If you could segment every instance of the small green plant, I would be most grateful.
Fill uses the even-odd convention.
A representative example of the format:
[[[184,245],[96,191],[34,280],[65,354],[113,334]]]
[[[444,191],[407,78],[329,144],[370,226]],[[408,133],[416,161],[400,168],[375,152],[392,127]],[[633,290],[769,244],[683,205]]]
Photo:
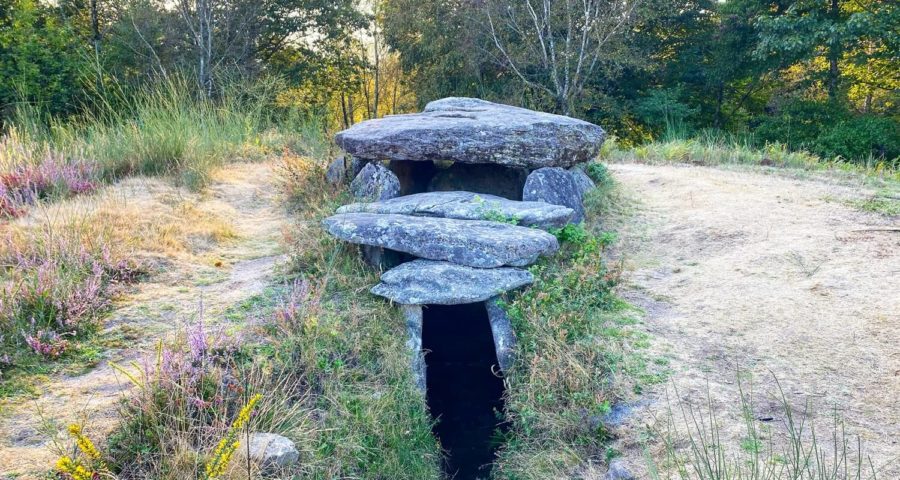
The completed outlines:
[[[755,414],[752,392],[739,373],[738,380],[740,409],[747,433],[731,446],[722,437],[721,423],[710,395],[702,408],[694,407],[678,399],[675,408],[669,405],[668,423],[655,435],[663,439],[666,453],[665,466],[672,475],[661,477],[659,472],[665,469],[660,465],[651,465],[651,471],[657,472],[654,478],[677,478],[689,480],[877,480],[877,470],[865,456],[860,442],[851,439],[839,414],[834,412],[830,435],[823,438],[817,430],[808,407],[800,413],[792,407],[779,382],[775,379],[781,399],[782,426],[761,425]]]

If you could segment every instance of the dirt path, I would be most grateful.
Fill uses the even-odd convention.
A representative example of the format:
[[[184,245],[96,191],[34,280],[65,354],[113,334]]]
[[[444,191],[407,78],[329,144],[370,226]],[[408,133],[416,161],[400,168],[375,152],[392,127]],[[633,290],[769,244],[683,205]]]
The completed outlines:
[[[50,467],[55,459],[49,448],[51,440],[44,431],[47,424],[52,431],[63,430],[67,424],[87,419],[88,430],[96,437],[109,432],[116,421],[115,405],[131,384],[109,365],[109,360],[126,365],[151,351],[159,339],[179,329],[196,318],[202,301],[205,322],[221,322],[221,314],[229,307],[264,290],[282,257],[281,240],[286,218],[275,197],[272,165],[259,163],[233,164],[215,173],[212,185],[190,205],[185,219],[187,223],[208,221],[211,216],[226,222],[228,240],[213,242],[197,237],[192,254],[164,256],[158,260],[165,267],[117,302],[117,306],[107,320],[105,336],[121,338],[124,347],[106,352],[106,357],[97,367],[82,375],[52,378],[42,386],[40,397],[9,406],[0,419],[0,479],[4,474],[21,478],[35,478]],[[156,180],[126,180],[114,187],[120,195],[124,189],[124,203],[138,203],[137,208],[154,208],[154,202],[184,201],[180,193]]]
[[[708,390],[723,422],[722,437],[737,446],[746,435],[739,409],[737,371],[753,382],[756,419],[777,429],[784,418],[772,374],[778,377],[791,404],[801,411],[808,399],[823,436],[830,436],[831,414],[835,408],[844,416],[849,434],[860,439],[876,466],[885,465],[878,478],[900,478],[900,232],[882,230],[900,227],[900,220],[858,211],[845,205],[844,200],[861,196],[859,189],[756,172],[681,166],[611,165],[612,172],[627,194],[638,201],[638,211],[624,229],[630,269],[626,296],[646,311],[646,326],[657,340],[653,353],[669,360],[671,382],[644,395],[649,404],[629,422],[630,438],[666,413],[665,389],[675,386],[684,400],[693,405],[704,404]],[[647,465],[637,447],[631,460],[639,472]]]

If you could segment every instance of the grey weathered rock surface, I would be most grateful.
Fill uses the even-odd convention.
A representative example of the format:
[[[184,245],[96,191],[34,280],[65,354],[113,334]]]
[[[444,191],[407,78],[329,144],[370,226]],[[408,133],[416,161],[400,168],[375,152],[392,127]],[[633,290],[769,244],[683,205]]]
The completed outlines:
[[[519,225],[547,228],[564,226],[573,217],[574,211],[567,207],[540,202],[521,202],[491,195],[456,191],[458,192],[431,192],[409,195],[372,203],[356,203],[339,207],[337,213],[362,213],[397,214],[470,220],[496,219],[500,218],[517,220]]]
[[[492,298],[485,302],[486,308],[492,331],[496,354],[500,368],[503,372],[507,372],[512,365],[514,360],[514,350],[516,343],[516,337],[509,318],[505,311],[498,302],[499,298]]]
[[[389,170],[381,165],[374,163],[367,163],[351,183],[350,189],[355,198],[371,201],[385,200],[396,197],[400,194],[400,184],[398,178]]]
[[[514,200],[521,200],[522,189],[529,172],[527,169],[519,167],[510,167],[501,165],[455,163],[446,168],[438,169],[427,186],[427,191],[467,191],[494,195]]]
[[[261,433],[255,432],[250,434],[247,450],[243,448],[238,450],[246,451],[249,450],[249,457],[253,461],[264,471],[276,471],[290,466],[297,462],[299,458],[299,454],[293,442],[285,437],[271,433]]]
[[[611,461],[607,472],[603,480],[635,480],[634,476],[627,467],[624,460],[618,458]]]
[[[585,194],[597,187],[594,182],[580,166],[576,166],[569,169],[569,172],[575,183],[581,197],[583,200]]]
[[[328,233],[342,240],[358,244],[378,246],[411,254],[417,257],[435,260],[443,260],[462,265],[483,268],[505,266],[525,266],[535,261],[540,255],[554,252],[559,248],[555,236],[540,230],[488,221],[447,219],[393,214],[345,213],[326,218],[323,223]]]
[[[357,157],[376,160],[446,161],[470,163],[489,163],[530,168],[550,166],[568,167],[595,158],[605,137],[602,127],[576,119],[468,98],[451,97],[429,103],[422,113],[390,116],[358,123],[336,135],[335,141],[343,150]]]
[[[422,350],[422,339],[423,311],[421,305],[402,305],[402,311],[406,321],[407,331],[407,340],[406,345],[411,357],[411,365],[416,385],[421,392],[426,392],[426,364]]]
[[[338,156],[327,167],[325,176],[328,183],[335,185],[342,183],[346,180],[348,169],[344,156]]]
[[[443,261],[425,260],[420,259],[404,263],[382,274],[380,283],[371,289],[373,294],[379,295],[401,304],[432,304],[451,305],[481,302],[507,291],[532,283],[533,275],[528,271],[510,267],[485,269],[459,265]]]
[[[574,210],[574,214],[571,220],[574,224],[584,220],[584,210],[581,195],[575,181],[569,171],[556,167],[548,167],[535,170],[529,175],[523,190],[523,201],[536,201],[565,206]]]

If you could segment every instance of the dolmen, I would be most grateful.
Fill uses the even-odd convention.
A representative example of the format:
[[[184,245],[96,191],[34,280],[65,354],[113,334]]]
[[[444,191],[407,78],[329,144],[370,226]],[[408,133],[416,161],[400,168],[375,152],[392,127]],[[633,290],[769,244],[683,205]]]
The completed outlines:
[[[382,272],[381,282],[370,291],[402,306],[409,334],[408,345],[414,352],[412,364],[419,388],[425,389],[425,371],[421,348],[423,309],[430,305],[453,305],[483,302],[490,322],[500,370],[505,371],[511,366],[515,335],[499,300],[501,294],[533,283],[533,274],[524,268],[560,248],[555,236],[547,231],[584,220],[583,197],[594,186],[582,167],[597,156],[606,134],[601,127],[577,119],[469,98],[447,98],[429,103],[421,113],[389,116],[359,123],[337,134],[335,141],[347,154],[331,162],[325,175],[331,183],[348,183],[357,202],[340,207],[335,214],[322,222],[327,232],[340,240],[359,245],[365,261]]]

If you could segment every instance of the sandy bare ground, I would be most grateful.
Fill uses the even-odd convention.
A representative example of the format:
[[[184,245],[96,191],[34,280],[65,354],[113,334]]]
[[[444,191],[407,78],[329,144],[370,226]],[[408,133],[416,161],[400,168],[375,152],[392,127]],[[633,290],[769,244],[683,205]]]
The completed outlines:
[[[215,324],[228,307],[261,292],[271,281],[271,275],[282,259],[281,240],[286,217],[276,198],[271,163],[242,163],[231,165],[215,173],[213,183],[201,194],[192,199],[158,179],[131,179],[110,188],[123,197],[121,208],[156,209],[173,201],[183,206],[188,199],[189,212],[180,207],[186,223],[210,222],[212,217],[224,225],[215,228],[228,231],[229,239],[217,242],[196,238],[190,252],[172,252],[157,259],[164,267],[120,300],[106,322],[106,335],[124,336],[126,347],[106,352],[106,358],[94,369],[82,375],[54,377],[41,386],[39,397],[5,405],[0,416],[0,477],[35,478],[50,468],[55,460],[48,431],[64,431],[67,424],[87,420],[86,431],[95,439],[111,431],[116,422],[116,403],[132,384],[109,365],[109,360],[125,366],[151,352],[158,340],[177,331],[197,318],[202,298],[204,321]]]
[[[652,353],[668,360],[671,373],[669,384],[652,388],[643,398],[646,405],[623,427],[629,461],[642,478],[649,478],[638,437],[664,418],[675,387],[686,404],[704,405],[708,391],[721,418],[723,439],[738,447],[745,433],[739,410],[738,373],[752,381],[758,425],[771,428],[775,437],[781,430],[784,417],[773,375],[779,379],[790,403],[801,411],[808,401],[822,437],[829,436],[834,408],[844,417],[848,434],[855,443],[857,434],[874,465],[882,467],[877,478],[900,479],[900,231],[900,220],[846,207],[846,200],[870,193],[861,188],[842,186],[819,180],[799,180],[768,172],[699,167],[623,164],[610,167],[627,196],[637,200],[637,211],[621,229],[627,244],[623,246],[629,270],[624,295],[646,311],[645,326],[655,338]],[[650,451],[659,458],[659,439],[651,436]]]

